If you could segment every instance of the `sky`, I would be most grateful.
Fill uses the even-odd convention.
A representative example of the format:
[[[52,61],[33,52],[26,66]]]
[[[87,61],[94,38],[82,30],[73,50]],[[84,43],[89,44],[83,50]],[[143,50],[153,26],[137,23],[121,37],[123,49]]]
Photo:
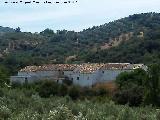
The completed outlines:
[[[0,26],[9,27],[15,28],[20,27],[22,31],[27,32],[38,32],[42,31],[47,28],[54,30],[54,31],[59,30],[64,30],[62,29],[70,30],[81,31],[90,27],[100,25],[122,18],[126,17],[133,14],[152,12],[156,12],[160,13],[160,0],[77,0],[77,3],[59,4],[46,4],[42,3],[38,4],[34,3],[28,4],[20,3],[14,4],[10,3],[4,4],[5,0],[1,0],[0,1]],[[57,1],[62,2],[66,0],[49,0],[53,2]],[[35,0],[41,2],[47,1],[45,0]],[[7,1],[9,2],[13,1],[17,1],[15,0],[6,0]]]

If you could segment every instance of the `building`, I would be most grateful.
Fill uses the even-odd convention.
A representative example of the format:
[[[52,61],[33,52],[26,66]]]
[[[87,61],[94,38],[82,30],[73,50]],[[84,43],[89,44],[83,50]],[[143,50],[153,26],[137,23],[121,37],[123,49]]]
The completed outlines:
[[[91,86],[97,83],[101,83],[109,81],[115,80],[118,75],[122,72],[129,72],[135,69],[140,68],[147,70],[147,66],[145,66],[144,64],[140,64],[120,63],[105,63],[107,64],[101,63],[86,63],[82,64],[56,64],[37,66],[28,66],[24,68],[19,71],[17,76],[11,76],[10,79],[11,83],[17,82],[21,84],[27,83],[31,83],[36,82],[43,80],[52,80],[57,82],[60,83],[64,82],[65,79],[72,81],[72,82],[74,85],[87,86]]]
[[[102,78],[101,71],[101,67],[105,64],[96,64],[98,63],[92,64],[88,64],[88,63],[86,64],[82,64],[77,67],[74,71],[74,74],[72,76],[73,84],[83,86],[91,86],[97,83],[98,82],[100,82],[101,76]]]

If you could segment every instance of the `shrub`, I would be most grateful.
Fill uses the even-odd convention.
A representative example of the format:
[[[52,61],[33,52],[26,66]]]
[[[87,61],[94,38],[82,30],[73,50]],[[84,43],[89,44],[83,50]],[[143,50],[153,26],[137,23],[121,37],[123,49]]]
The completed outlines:
[[[69,86],[73,84],[73,81],[69,80],[68,76],[67,78],[66,76],[65,79],[64,78],[63,83]]]
[[[3,119],[4,119],[4,120],[9,118],[11,114],[11,110],[6,106],[2,105],[0,107],[0,118]]]
[[[107,90],[103,88],[98,88],[96,91],[96,95],[99,96],[103,96],[107,95]]]
[[[58,93],[58,89],[59,85],[56,83],[52,81],[46,81],[42,83],[37,90],[38,92],[41,97],[45,97],[46,98],[51,96],[52,95],[57,95]]]
[[[68,92],[68,87],[66,85],[62,84],[62,86],[61,84],[58,91],[58,95],[62,96],[66,96]]]
[[[0,97],[3,97],[4,96],[4,92],[1,88],[0,90]]]
[[[18,82],[13,82],[12,84],[12,88],[19,88],[23,86]]]
[[[86,87],[82,89],[81,92],[81,96],[85,97],[89,96],[87,97],[92,97],[96,95],[96,91],[90,88]]]
[[[23,92],[26,97],[31,97],[34,93],[35,95],[35,91],[31,89],[30,90],[26,89],[22,89]]]
[[[80,91],[79,90],[76,86],[72,86],[69,90],[68,95],[74,100],[76,100],[80,95]]]
[[[113,100],[119,104],[124,104],[122,105],[129,104],[129,106],[138,106],[142,103],[143,99],[143,89],[140,87],[133,87],[135,88],[131,88],[126,90],[120,90],[115,93],[113,97]]]

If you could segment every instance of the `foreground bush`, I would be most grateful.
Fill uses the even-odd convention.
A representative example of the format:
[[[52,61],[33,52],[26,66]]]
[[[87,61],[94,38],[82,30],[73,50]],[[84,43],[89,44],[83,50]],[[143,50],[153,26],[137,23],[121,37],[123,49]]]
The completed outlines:
[[[160,110],[149,107],[142,108],[136,107],[138,108],[132,108],[128,106],[115,105],[114,103],[110,101],[104,102],[100,102],[94,101],[94,102],[86,100],[80,101],[82,100],[73,101],[68,97],[58,97],[54,96],[49,98],[42,98],[38,96],[40,95],[34,94],[33,93],[32,97],[24,96],[26,95],[22,91],[14,89],[10,90],[6,89],[2,89],[3,93],[4,91],[4,96],[0,98],[0,119],[5,120],[159,120],[160,114]]]
[[[127,104],[130,106],[140,106],[142,104],[143,100],[143,89],[139,87],[135,87],[125,90],[120,90],[116,92],[113,96],[113,99],[116,103],[124,105]]]
[[[46,98],[51,96],[52,94],[53,96],[58,94],[58,91],[59,85],[53,81],[44,81],[46,82],[42,82],[42,83],[37,90],[39,94],[41,97],[45,97]]]
[[[70,97],[74,100],[78,99],[79,95],[80,97],[80,92],[78,88],[76,86],[72,86],[69,90],[68,93]]]

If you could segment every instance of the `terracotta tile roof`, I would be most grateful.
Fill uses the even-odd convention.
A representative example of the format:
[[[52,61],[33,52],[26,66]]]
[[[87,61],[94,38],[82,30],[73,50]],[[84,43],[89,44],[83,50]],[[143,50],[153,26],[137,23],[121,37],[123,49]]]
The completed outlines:
[[[101,69],[105,70],[110,69],[132,69],[130,65],[132,64],[129,63],[106,63],[108,64],[104,64],[104,65]]]
[[[46,71],[61,70],[66,71],[67,70],[71,70],[71,71],[75,69],[78,65],[74,64],[51,64],[49,65],[35,66],[27,66],[19,71],[22,72],[31,72],[42,71]]]
[[[28,72],[45,71],[52,71],[56,70],[56,71],[60,70],[65,71],[74,71],[72,70],[82,73],[92,73],[96,71],[101,69],[102,70],[121,69],[125,69],[129,70],[134,69],[141,68],[145,65],[141,64],[137,64],[123,63],[105,63],[107,64],[101,63],[86,63],[82,64],[78,65],[80,64],[53,64],[38,66],[27,66],[19,71],[22,72]]]
[[[77,64],[57,64],[55,65],[57,70],[68,71],[72,71],[80,65]]]
[[[103,64],[93,63],[92,64],[86,63],[87,64],[82,64],[78,67],[78,71],[81,73],[92,73],[100,69],[104,64],[102,63]]]
[[[123,69],[133,69],[133,65],[132,67],[130,63],[105,63],[107,64],[102,63],[98,64],[99,63],[95,63],[89,64],[91,63],[88,63],[80,65],[78,69],[76,70],[79,71],[81,73],[92,73],[98,70],[108,70]]]
[[[26,67],[20,70],[20,72],[34,72],[43,70],[47,70],[52,69],[52,66],[49,67],[45,66],[26,66]]]

